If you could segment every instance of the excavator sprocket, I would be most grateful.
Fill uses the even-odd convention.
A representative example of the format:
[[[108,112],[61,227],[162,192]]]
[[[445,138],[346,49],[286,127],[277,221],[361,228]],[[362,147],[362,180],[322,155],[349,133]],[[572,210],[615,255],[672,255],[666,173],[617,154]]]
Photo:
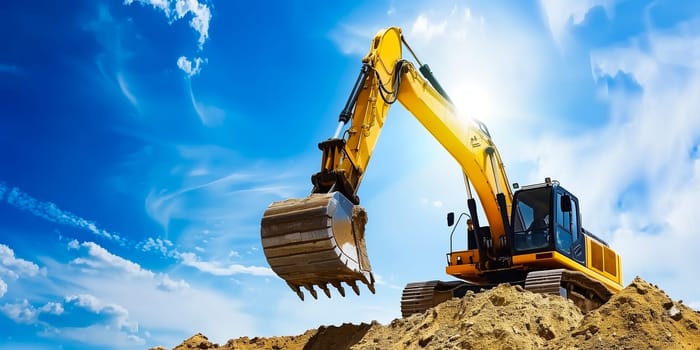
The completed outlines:
[[[367,215],[363,208],[354,204],[338,191],[325,194],[312,194],[308,197],[300,199],[290,199],[272,203],[265,212],[261,221],[261,234],[263,249],[269,264],[274,272],[288,283],[291,289],[303,300],[305,295],[300,288],[306,288],[313,297],[317,299],[317,292],[313,287],[318,287],[330,298],[329,285],[335,287],[341,296],[345,296],[345,290],[342,283],[349,285],[356,294],[360,293],[357,281],[366,284],[369,290],[374,293],[374,279],[368,259],[364,237],[364,228],[367,221]]]

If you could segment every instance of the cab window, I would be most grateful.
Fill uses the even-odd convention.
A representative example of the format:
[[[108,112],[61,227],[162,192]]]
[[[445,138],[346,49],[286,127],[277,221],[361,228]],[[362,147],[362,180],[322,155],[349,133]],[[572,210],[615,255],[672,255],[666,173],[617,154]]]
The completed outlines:
[[[541,188],[519,192],[517,197],[513,215],[513,249],[516,251],[528,251],[546,248],[550,246],[550,212],[551,188]]]

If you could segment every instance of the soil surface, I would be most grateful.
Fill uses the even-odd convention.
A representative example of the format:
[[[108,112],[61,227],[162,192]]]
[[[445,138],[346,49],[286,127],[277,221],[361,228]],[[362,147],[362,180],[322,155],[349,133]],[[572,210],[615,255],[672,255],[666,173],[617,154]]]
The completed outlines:
[[[325,326],[310,330],[301,335],[264,338],[243,337],[229,340],[226,344],[213,344],[203,334],[196,334],[177,346],[174,350],[197,349],[292,349],[307,350],[336,349],[347,350],[402,349],[499,349],[506,350],[549,349],[553,350],[586,349],[681,349],[700,350],[700,313],[670,298],[660,289],[637,277],[632,283],[599,308],[585,315],[570,301],[559,296],[530,293],[517,286],[502,285],[481,293],[469,293],[461,299],[451,299],[422,314],[396,319],[386,326],[376,323],[355,325]]]

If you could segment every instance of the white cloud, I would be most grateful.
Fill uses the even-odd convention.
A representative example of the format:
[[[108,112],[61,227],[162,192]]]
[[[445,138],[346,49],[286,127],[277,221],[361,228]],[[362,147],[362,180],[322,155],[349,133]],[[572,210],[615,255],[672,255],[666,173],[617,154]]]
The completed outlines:
[[[60,329],[60,333],[52,335],[51,336],[69,340],[98,347],[114,349],[126,349],[143,348],[145,344],[145,340],[137,335],[129,333],[125,331],[116,331],[111,327],[103,325],[93,325],[86,327],[65,327]]]
[[[430,40],[433,36],[438,35],[444,34],[447,27],[447,20],[443,20],[438,23],[431,23],[425,14],[421,14],[416,19],[411,27],[411,35],[417,37],[422,37],[425,39]]]
[[[540,0],[540,7],[544,18],[545,16],[552,37],[557,44],[561,44],[566,37],[569,26],[581,24],[589,10],[597,6],[602,6],[608,16],[611,17],[616,0],[575,0],[569,1],[547,0]]]
[[[138,331],[138,323],[129,320],[129,313],[127,309],[120,305],[112,303],[106,303],[94,296],[89,294],[80,294],[67,296],[64,301],[66,308],[80,308],[102,317],[101,323],[113,325],[118,329],[134,333]]]
[[[70,241],[67,246],[69,248],[67,249],[72,249],[74,250],[79,249],[80,245],[80,243],[76,240],[74,239]]]
[[[44,313],[56,315],[61,315],[64,311],[63,305],[60,303],[53,302],[49,302],[42,307],[38,310],[42,313]]]
[[[5,201],[9,204],[20,210],[25,211],[48,221],[73,227],[84,229],[102,237],[114,240],[123,240],[120,236],[100,228],[93,222],[87,220],[67,211],[62,210],[53,203],[38,200],[16,187],[10,188],[0,181],[0,191],[6,194]]]
[[[256,334],[256,320],[242,311],[244,306],[235,299],[236,290],[222,291],[220,287],[210,289],[206,283],[193,284],[165,273],[155,273],[151,271],[133,273],[133,262],[108,264],[102,264],[83,273],[83,266],[50,262],[48,268],[56,278],[65,281],[66,285],[73,286],[74,293],[69,293],[63,304],[64,310],[62,317],[81,315],[81,310],[100,317],[96,324],[76,323],[58,328],[57,339],[71,339],[95,345],[114,343],[108,347],[129,348],[136,345],[131,342],[142,338],[149,346],[162,345],[173,347],[192,334],[192,325],[196,324],[198,329],[220,342],[225,342],[229,337]],[[91,258],[82,244],[79,252],[85,255],[84,259],[103,260]],[[232,322],[241,326],[233,331],[226,323]],[[81,319],[93,320],[96,316],[86,316]],[[118,330],[114,325],[121,325]]]
[[[175,257],[179,256],[179,253],[171,241],[167,239],[155,238],[149,237],[144,241],[136,245],[138,249],[139,248],[145,252],[153,251],[158,252],[167,257]]]
[[[131,276],[136,276],[153,277],[153,272],[142,269],[140,265],[115,255],[111,253],[99,245],[93,242],[82,242],[81,247],[86,248],[88,256],[75,258],[70,262],[71,264],[98,270],[101,269],[107,269],[119,271]]]
[[[209,8],[205,3],[201,3],[197,0],[124,0],[124,5],[130,5],[135,1],[143,5],[150,5],[154,8],[162,11],[171,23],[176,20],[182,19],[190,15],[191,17],[189,24],[199,34],[198,45],[201,50],[208,37],[209,23],[211,19],[211,12]]]
[[[202,58],[198,57],[194,58],[191,62],[186,56],[180,56],[177,61],[177,66],[190,77],[197,75],[201,70],[201,66],[204,61]]]
[[[20,278],[32,277],[40,274],[45,276],[47,272],[45,268],[41,268],[33,262],[16,257],[14,251],[9,247],[3,244],[0,244],[0,277],[4,276],[8,277],[11,280],[16,280]],[[6,281],[0,278],[0,298],[6,294],[8,290],[8,285]],[[0,193],[0,197],[2,197],[2,193]]]
[[[198,43],[198,49],[201,51],[209,36],[209,25],[211,18],[211,11],[209,7],[206,3],[201,3],[197,0],[124,0],[124,5],[130,5],[135,1],[143,5],[151,5],[154,9],[161,10],[170,23],[182,19],[186,17],[190,17],[189,25],[199,34]],[[177,66],[190,77],[198,74],[201,70],[201,64],[206,60],[199,57],[195,58],[191,61],[186,56],[180,56],[177,60]],[[130,98],[131,94],[120,81],[120,86],[125,95],[135,104],[135,99]]]
[[[16,279],[22,276],[35,276],[41,272],[39,266],[32,262],[16,257],[13,250],[9,247],[3,244],[0,244],[0,274],[4,274]]]
[[[205,5],[196,0],[177,0],[175,6],[179,18],[183,18],[189,14],[193,16],[190,22],[190,26],[198,32],[200,36],[198,41],[200,49],[202,48],[208,37],[209,23],[211,19],[211,12],[208,6]]]
[[[35,323],[37,316],[37,310],[29,303],[27,299],[25,299],[20,303],[12,303],[14,304],[7,303],[1,306],[0,305],[0,310],[3,314],[17,323],[26,324]]]
[[[158,284],[158,288],[164,291],[169,291],[169,292],[182,290],[190,288],[190,286],[187,282],[182,279],[178,280],[179,281],[172,280],[169,276],[165,275]]]
[[[218,276],[231,276],[241,274],[247,274],[257,276],[276,276],[270,268],[258,266],[246,266],[238,264],[225,264],[213,261],[202,261],[193,253],[182,253],[180,256],[183,265],[193,267],[203,272]]]
[[[24,324],[34,324],[38,322],[38,318],[40,314],[47,314],[60,315],[65,311],[60,303],[50,302],[38,308],[34,307],[27,299],[23,299],[20,303],[7,303],[0,306],[0,312],[4,314],[4,315],[17,323]]]

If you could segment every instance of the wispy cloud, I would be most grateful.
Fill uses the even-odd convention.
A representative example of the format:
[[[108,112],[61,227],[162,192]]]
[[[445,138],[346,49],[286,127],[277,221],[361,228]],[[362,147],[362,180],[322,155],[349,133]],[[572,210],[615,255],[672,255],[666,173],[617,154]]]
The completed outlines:
[[[7,291],[8,286],[7,285],[5,281],[1,278],[0,279],[0,298],[2,298],[5,294]]]
[[[200,271],[218,276],[230,276],[242,274],[245,274],[257,276],[276,276],[270,268],[257,266],[246,266],[238,264],[223,264],[218,262],[208,261],[202,261],[193,253],[182,253],[180,256],[183,265],[193,267]]]
[[[200,257],[196,254],[191,252],[179,252],[169,240],[165,239],[149,237],[143,242],[138,245],[144,251],[153,251],[161,253],[164,256],[172,258],[178,261],[183,265],[193,267],[199,271],[218,276],[248,275],[259,276],[274,276],[274,273],[267,267],[237,264],[233,264],[220,261],[202,261]],[[176,284],[182,286],[184,281],[180,282],[167,281],[163,280],[160,286],[169,291]],[[234,250],[231,250],[226,258],[240,258],[240,254]],[[196,246],[193,249],[201,253],[207,250]]]
[[[120,89],[122,93],[132,105],[134,108],[139,109],[139,103],[135,95],[130,89],[126,80],[123,72],[117,72],[116,77],[117,82]]]
[[[192,82],[189,78],[187,81],[187,86],[189,90],[190,99],[193,107],[197,115],[204,126],[211,127],[219,126],[224,120],[226,116],[226,113],[223,109],[211,104],[206,104],[199,100],[197,98],[192,87]],[[188,75],[188,77],[198,74],[201,69],[200,66],[200,60],[195,60],[195,64],[192,68],[188,63],[183,63],[184,68],[183,69]]]
[[[293,183],[300,182],[299,188],[306,188],[307,174],[297,170],[299,164],[292,164],[288,161],[281,161],[276,164],[269,164],[261,161],[253,162],[243,159],[233,150],[211,145],[193,146],[183,145],[176,148],[177,153],[172,163],[164,164],[158,179],[158,185],[153,187],[146,198],[146,209],[148,214],[168,231],[170,222],[175,219],[185,220],[190,224],[188,228],[199,233],[208,232],[212,236],[219,236],[223,230],[230,230],[235,227],[237,231],[242,231],[241,221],[248,219],[258,220],[257,213],[235,209],[243,207],[258,207],[263,208],[273,201],[294,195]]]
[[[101,237],[116,241],[124,240],[118,235],[98,227],[97,224],[67,211],[62,210],[53,203],[46,201],[42,201],[35,198],[16,187],[10,187],[0,181],[0,200],[3,200],[10,205],[20,210],[28,212],[36,216],[52,222],[86,230]]]

